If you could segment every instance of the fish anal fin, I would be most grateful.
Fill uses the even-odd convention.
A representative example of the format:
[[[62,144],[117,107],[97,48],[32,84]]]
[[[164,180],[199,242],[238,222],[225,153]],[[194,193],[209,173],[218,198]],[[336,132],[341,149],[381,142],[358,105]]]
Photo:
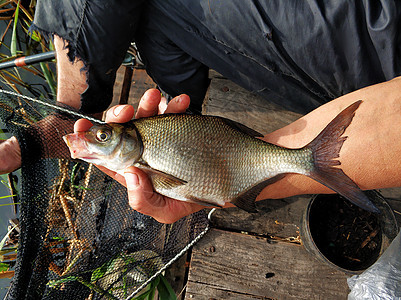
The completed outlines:
[[[195,197],[191,195],[188,196],[185,197],[188,199],[188,203],[189,202],[202,205],[208,207],[223,207],[215,203],[210,202],[206,200]]]
[[[360,99],[346,108],[336,116],[314,140],[306,146],[313,152],[314,167],[308,176],[328,187],[363,209],[373,212],[378,213],[379,211],[376,207],[362,191],[353,180],[346,175],[341,168],[335,167],[341,164],[337,159],[343,144],[347,138],[342,135],[350,124],[354,116],[357,109],[362,102]]]
[[[248,212],[257,212],[255,201],[257,196],[258,196],[263,189],[269,185],[274,183],[281,179],[286,175],[284,174],[279,174],[260,183],[259,183],[247,190],[242,193],[230,202],[232,203],[238,207]]]
[[[144,171],[149,177],[151,180],[155,189],[157,190],[160,189],[170,189],[186,184],[187,182],[181,179],[174,176],[155,169],[151,167],[145,163],[142,162],[135,165],[137,167]]]

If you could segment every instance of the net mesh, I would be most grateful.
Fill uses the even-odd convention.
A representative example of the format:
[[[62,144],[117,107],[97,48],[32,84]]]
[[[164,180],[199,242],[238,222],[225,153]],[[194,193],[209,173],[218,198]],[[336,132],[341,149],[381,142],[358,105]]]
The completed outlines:
[[[160,224],[151,217],[140,214],[129,207],[125,188],[90,164],[69,158],[69,152],[61,137],[73,131],[73,123],[81,116],[77,113],[59,105],[51,105],[16,94],[0,91],[0,117],[8,128],[17,138],[21,147],[22,162],[21,175],[22,180],[19,246],[14,278],[6,299],[130,299],[182,254],[208,230],[207,215],[202,211],[184,218],[173,224]]]

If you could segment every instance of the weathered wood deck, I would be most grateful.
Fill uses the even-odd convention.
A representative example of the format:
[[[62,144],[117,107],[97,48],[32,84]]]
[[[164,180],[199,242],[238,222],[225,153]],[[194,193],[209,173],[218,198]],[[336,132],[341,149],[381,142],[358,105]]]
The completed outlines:
[[[302,216],[311,198],[310,196],[301,196],[278,200],[266,200],[257,202],[258,213],[250,214],[236,208],[217,210],[212,216],[212,229],[193,248],[187,257],[180,259],[167,273],[173,286],[183,299],[191,299],[346,299],[349,292],[346,279],[351,276],[319,261],[305,250],[299,233]],[[204,108],[204,113],[223,116],[240,122],[263,133],[282,127],[300,116],[267,102],[214,73]],[[135,71],[130,101],[135,105],[143,91],[153,86],[151,82],[142,71]],[[390,204],[396,211],[401,211],[401,193],[399,189],[382,191],[385,196],[391,198]],[[116,85],[116,102],[119,96],[119,80]],[[396,215],[400,224],[400,214]]]

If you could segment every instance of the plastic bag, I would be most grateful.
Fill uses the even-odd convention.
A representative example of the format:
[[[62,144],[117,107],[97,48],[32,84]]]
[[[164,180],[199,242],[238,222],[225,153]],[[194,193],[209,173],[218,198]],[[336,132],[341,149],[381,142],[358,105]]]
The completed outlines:
[[[399,232],[397,236],[376,263],[375,263],[361,274],[348,278],[348,284],[351,290],[350,294],[348,296],[348,300],[357,300],[366,299],[381,300],[386,299],[392,300],[397,299],[401,299],[401,233]]]

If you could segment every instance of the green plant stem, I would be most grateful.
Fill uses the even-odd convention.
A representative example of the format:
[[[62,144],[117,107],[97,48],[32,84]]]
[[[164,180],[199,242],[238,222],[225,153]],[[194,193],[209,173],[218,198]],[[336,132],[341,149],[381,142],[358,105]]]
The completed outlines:
[[[57,92],[56,91],[56,84],[48,66],[48,64],[44,62],[40,62],[40,65],[46,80],[51,90],[51,92],[55,98]]]

